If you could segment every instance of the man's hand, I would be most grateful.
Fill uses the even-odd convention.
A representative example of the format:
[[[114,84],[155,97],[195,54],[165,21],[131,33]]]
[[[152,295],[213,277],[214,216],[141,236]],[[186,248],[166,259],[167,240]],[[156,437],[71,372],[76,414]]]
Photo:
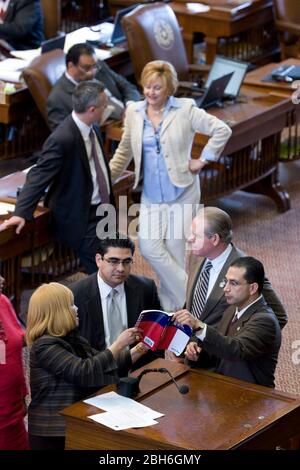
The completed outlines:
[[[193,330],[197,328],[198,328],[198,319],[193,316],[188,310],[184,309],[182,310],[176,311],[171,319],[181,324],[184,324],[190,326]]]
[[[198,346],[196,342],[189,342],[186,348],[185,355],[188,360],[193,361],[197,361],[199,357],[200,351],[201,353],[201,348]]]
[[[189,169],[191,173],[199,173],[202,169],[202,168],[208,164],[208,161],[203,161],[199,159],[191,159],[189,162]]]
[[[20,233],[23,228],[25,224],[25,219],[21,217],[17,216],[12,216],[11,218],[4,221],[0,226],[0,231],[2,231],[10,227],[15,226],[16,226],[16,234],[20,234]]]

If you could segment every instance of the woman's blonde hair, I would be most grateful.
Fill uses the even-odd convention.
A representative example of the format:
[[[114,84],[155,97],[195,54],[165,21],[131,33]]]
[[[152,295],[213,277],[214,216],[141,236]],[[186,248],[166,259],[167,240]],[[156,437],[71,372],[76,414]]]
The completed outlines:
[[[176,71],[172,64],[166,61],[160,60],[155,60],[147,63],[142,72],[141,77],[141,83],[143,87],[150,81],[154,79],[161,78],[163,82],[166,92],[168,96],[172,95],[176,92],[178,85],[178,80]]]
[[[33,294],[30,299],[28,312],[26,334],[28,347],[38,338],[45,334],[57,337],[63,337],[77,326],[77,321],[74,309],[72,307],[74,303],[74,299],[73,294],[70,289],[63,285],[55,282],[41,285]]]

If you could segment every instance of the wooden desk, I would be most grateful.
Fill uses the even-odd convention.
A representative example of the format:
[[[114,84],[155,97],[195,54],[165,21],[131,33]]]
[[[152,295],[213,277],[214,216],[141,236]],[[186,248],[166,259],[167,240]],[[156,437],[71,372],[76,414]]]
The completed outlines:
[[[205,34],[206,52],[206,63],[211,64],[216,54],[223,55],[250,62],[256,65],[270,61],[272,56],[279,54],[279,46],[274,26],[273,9],[273,0],[253,0],[242,2],[238,0],[205,0],[201,2],[210,7],[208,12],[196,13],[188,9],[186,2],[180,0],[169,4],[172,8],[182,29],[189,62],[193,63],[193,52],[194,34],[199,33]],[[136,3],[136,0],[109,0],[109,7],[113,14],[119,9]]]
[[[262,81],[263,78],[270,76],[273,70],[277,68],[281,65],[295,65],[300,66],[300,60],[292,58],[278,63],[270,63],[246,74],[244,81],[244,84],[264,93],[269,92],[289,98],[291,100],[294,90],[290,83],[272,81],[270,77],[270,81]],[[295,105],[287,116],[286,129],[283,135],[280,158],[283,162],[296,160],[300,158],[300,149],[299,136],[300,132],[299,128],[300,116],[300,109],[299,105]]]
[[[185,450],[274,449],[283,442],[299,434],[300,406],[300,399],[291,395],[217,374],[201,370],[191,370],[177,379],[179,384],[187,384],[191,390],[185,395],[180,395],[173,384],[169,382],[148,393],[146,387],[137,399],[143,404],[166,415],[157,420],[159,424],[145,428],[124,430],[116,432],[88,418],[89,415],[101,412],[98,408],[79,402],[63,410],[66,421],[66,449],[111,450],[165,450]],[[151,367],[166,367],[172,372],[172,362],[159,359],[151,363]],[[146,376],[152,386],[156,384],[158,373]],[[112,389],[107,387],[101,390],[101,394]]]
[[[287,117],[295,108],[291,101],[282,96],[260,93],[247,88],[242,88],[244,102],[227,105],[223,108],[210,108],[208,112],[227,122],[232,129],[233,133],[218,162],[207,165],[200,173],[201,197],[201,202],[206,204],[215,199],[239,189],[264,194],[272,198],[280,212],[284,212],[290,208],[289,196],[283,187],[279,184],[277,174],[280,149],[280,135],[286,124]],[[198,158],[207,139],[196,133],[192,150],[192,157]],[[120,140],[122,133],[122,128],[115,128],[115,133],[111,127],[111,140]]]

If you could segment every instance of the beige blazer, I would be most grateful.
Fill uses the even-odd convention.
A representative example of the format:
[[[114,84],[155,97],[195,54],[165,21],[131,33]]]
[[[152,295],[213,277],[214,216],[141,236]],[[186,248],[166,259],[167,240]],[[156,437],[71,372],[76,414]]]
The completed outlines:
[[[211,137],[204,148],[203,152],[209,151],[212,155],[213,159],[217,160],[231,135],[232,131],[224,122],[200,109],[195,104],[194,100],[186,98],[174,98],[174,106],[172,106],[162,125],[160,142],[165,160],[167,169],[171,182],[178,187],[186,187],[192,184],[197,176],[193,174],[189,171],[189,161],[191,157],[191,151],[195,133],[200,133]],[[135,165],[135,182],[134,187],[137,186],[141,176],[142,146],[143,130],[144,122],[142,109],[145,102],[136,102],[130,104],[126,110],[125,127],[122,139],[112,159],[109,164],[113,181],[120,176],[133,158]]]

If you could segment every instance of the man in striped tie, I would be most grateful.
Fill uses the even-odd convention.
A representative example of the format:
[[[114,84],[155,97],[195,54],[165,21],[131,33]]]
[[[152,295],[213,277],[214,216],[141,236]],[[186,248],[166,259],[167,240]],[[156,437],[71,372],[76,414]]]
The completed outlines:
[[[189,274],[187,287],[186,308],[196,317],[200,319],[209,325],[217,326],[221,319],[224,311],[227,307],[226,299],[222,288],[220,284],[224,278],[231,263],[239,257],[246,255],[232,243],[232,222],[230,216],[224,211],[215,207],[206,207],[201,209],[192,222],[191,233],[188,239],[190,245],[191,253],[189,259]],[[278,319],[281,328],[283,328],[287,322],[287,314],[277,294],[272,287],[271,283],[265,277],[263,285],[263,295],[269,307],[271,307]]]
[[[270,387],[274,387],[275,371],[279,351],[281,343],[281,333],[279,323],[273,311],[266,303],[262,293],[264,281],[264,268],[261,262],[252,257],[240,257],[231,264],[221,284],[228,305],[217,328],[210,326],[197,318],[185,309],[175,313],[173,319],[182,324],[187,324],[193,329],[195,337],[187,346],[185,354],[187,359],[199,367],[207,368],[221,374],[233,377],[253,383]]]

